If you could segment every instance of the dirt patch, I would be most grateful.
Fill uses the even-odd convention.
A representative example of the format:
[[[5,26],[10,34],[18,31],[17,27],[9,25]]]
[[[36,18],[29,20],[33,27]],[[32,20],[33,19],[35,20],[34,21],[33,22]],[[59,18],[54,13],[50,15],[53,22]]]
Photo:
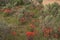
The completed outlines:
[[[44,0],[43,3],[43,5],[55,3],[53,2],[58,2],[56,3],[60,4],[60,0]]]

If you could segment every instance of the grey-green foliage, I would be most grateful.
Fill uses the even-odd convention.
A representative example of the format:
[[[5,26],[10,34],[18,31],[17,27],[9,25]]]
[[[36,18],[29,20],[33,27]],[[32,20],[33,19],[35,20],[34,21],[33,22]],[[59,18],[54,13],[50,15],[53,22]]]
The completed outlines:
[[[42,3],[44,1],[42,0],[38,0],[39,3]]]
[[[58,3],[55,3],[47,5],[47,11],[48,13],[54,15],[52,16],[56,16],[59,12],[57,11],[60,9],[60,5]]]
[[[9,31],[8,26],[5,22],[1,21],[0,22],[0,36],[1,40],[4,40],[6,36],[6,35]]]
[[[24,3],[24,1],[22,0],[1,0],[3,1],[0,0],[0,5],[2,5],[6,6],[6,4],[11,4],[11,6],[14,5],[12,6],[19,5],[23,5]]]
[[[0,0],[0,6],[3,6],[11,0]]]
[[[0,28],[5,28],[9,26],[4,22],[0,22]]]
[[[42,16],[44,16],[43,21],[44,24],[47,24],[44,26],[48,25],[46,26],[59,26],[60,22],[60,5],[57,3],[52,3],[54,4],[49,4],[45,6],[44,7],[44,8]]]
[[[14,1],[10,0],[10,3],[16,5],[16,6],[20,5],[29,4],[30,3],[29,0],[12,0]]]

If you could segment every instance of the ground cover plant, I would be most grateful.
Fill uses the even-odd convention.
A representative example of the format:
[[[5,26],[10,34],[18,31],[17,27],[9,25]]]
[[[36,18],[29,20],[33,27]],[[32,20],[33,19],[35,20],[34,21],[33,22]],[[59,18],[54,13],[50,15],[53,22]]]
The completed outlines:
[[[15,0],[11,1],[13,0],[7,1],[9,0],[4,1],[4,0],[0,2],[0,40],[60,40],[60,5],[59,4],[55,2],[56,3],[45,5],[45,6],[42,4],[43,0],[38,0],[39,4],[40,5],[37,5],[31,2],[32,1],[29,1],[25,0],[27,1],[21,0]]]

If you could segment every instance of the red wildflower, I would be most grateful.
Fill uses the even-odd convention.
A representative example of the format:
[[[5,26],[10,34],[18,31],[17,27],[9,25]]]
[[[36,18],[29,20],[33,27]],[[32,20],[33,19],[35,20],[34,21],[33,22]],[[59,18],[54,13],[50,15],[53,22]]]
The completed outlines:
[[[10,33],[15,36],[16,34],[16,32],[14,31]]]
[[[44,28],[43,30],[44,36],[48,37],[52,32],[53,31],[52,28]]]
[[[31,29],[32,28],[35,28],[35,25],[34,24],[30,24]]]
[[[54,36],[54,38],[58,38],[60,36],[56,33],[52,36]]]
[[[36,20],[32,20],[33,24]]]
[[[60,28],[58,28],[59,33],[60,32]]]
[[[33,32],[26,32],[27,37],[34,36],[36,34]]]
[[[24,17],[20,19],[21,22],[25,22],[25,18]]]
[[[35,15],[34,14],[32,11],[30,14],[31,17]]]
[[[53,31],[52,28],[44,28],[43,31],[44,33],[48,33],[48,34],[52,32]]]
[[[4,12],[6,13],[10,13],[11,11],[11,9],[5,9]]]
[[[50,34],[53,30],[52,28],[49,28],[49,29]]]
[[[49,34],[44,33],[44,37],[49,37]]]

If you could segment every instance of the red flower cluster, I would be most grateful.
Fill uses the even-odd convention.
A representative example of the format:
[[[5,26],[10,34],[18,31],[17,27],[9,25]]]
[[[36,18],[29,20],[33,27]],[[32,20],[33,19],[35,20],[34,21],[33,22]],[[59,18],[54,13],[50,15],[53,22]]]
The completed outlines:
[[[53,30],[51,29],[53,28],[44,28],[43,31],[45,37],[46,37],[50,36],[50,32],[51,34]]]
[[[60,31],[60,26],[58,29],[59,33]]]
[[[16,34],[16,32],[14,31],[10,33],[15,36]]]
[[[30,14],[31,17],[35,15],[34,14],[32,11]]]
[[[5,9],[4,12],[6,13],[10,13],[11,11],[11,9]]]
[[[35,28],[35,25],[34,24],[30,24],[31,29],[32,28]]]
[[[36,20],[32,20],[32,23],[36,22]]]
[[[25,18],[24,17],[20,19],[20,22],[24,23],[25,22]]]
[[[34,36],[36,34],[33,32],[26,32],[27,37]]]
[[[54,38],[58,38],[60,36],[56,33],[52,36],[54,36]]]

